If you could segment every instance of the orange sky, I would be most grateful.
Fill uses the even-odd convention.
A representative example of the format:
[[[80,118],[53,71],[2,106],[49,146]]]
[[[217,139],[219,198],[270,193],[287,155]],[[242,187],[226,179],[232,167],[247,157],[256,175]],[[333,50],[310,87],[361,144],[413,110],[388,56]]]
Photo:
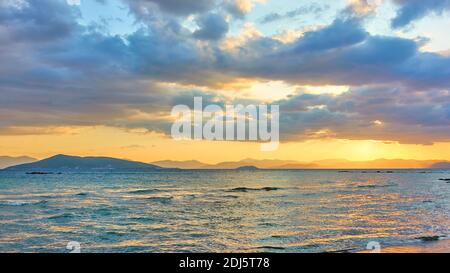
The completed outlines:
[[[415,159],[422,160],[433,159],[450,160],[450,143],[437,143],[433,145],[409,145],[394,143],[387,144],[379,141],[363,140],[365,141],[328,139],[291,143],[281,143],[278,150],[271,152],[261,152],[259,143],[224,141],[176,141],[164,136],[152,133],[131,132],[109,127],[91,127],[89,128],[73,129],[64,134],[44,135],[0,136],[0,146],[1,154],[14,156],[27,155],[41,159],[56,154],[107,156],[131,159],[146,162],[169,159],[174,160],[189,160],[194,159],[209,163],[215,163],[223,161],[234,161],[246,158],[265,159],[279,159],[305,161],[340,158],[356,161],[371,160],[380,158],[393,159]]]
[[[450,41],[447,34],[450,17],[446,16],[447,5],[438,5],[431,1],[300,1],[276,0],[216,1],[172,1],[65,1],[43,0],[39,1],[0,1],[2,19],[0,25],[0,155],[19,156],[26,155],[41,159],[57,154],[107,156],[150,162],[160,160],[198,160],[208,163],[240,160],[245,158],[294,160],[306,162],[325,159],[343,159],[358,161],[380,159],[450,160]],[[283,141],[276,151],[262,153],[260,143],[224,141],[176,141],[170,138],[171,110],[177,104],[191,105],[193,97],[202,97],[205,104],[277,104],[280,110],[280,137]],[[408,15],[414,8],[420,11]]]

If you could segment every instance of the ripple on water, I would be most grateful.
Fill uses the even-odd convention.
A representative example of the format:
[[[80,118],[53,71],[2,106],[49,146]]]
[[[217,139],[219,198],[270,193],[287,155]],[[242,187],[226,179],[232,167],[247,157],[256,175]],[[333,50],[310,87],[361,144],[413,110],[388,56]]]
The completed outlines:
[[[172,202],[174,198],[173,196],[156,196],[152,197],[149,197],[145,199],[149,201],[165,204],[168,204]]]
[[[15,200],[13,201],[0,201],[0,206],[10,206],[14,207],[27,206],[31,206],[44,205],[48,203],[49,202],[45,200],[35,201],[21,201]]]
[[[136,190],[129,191],[126,193],[132,194],[141,195],[154,193],[161,192],[161,190],[155,189],[138,189]]]
[[[230,192],[245,192],[262,191],[273,191],[280,190],[283,188],[273,187],[265,187],[257,188],[239,187],[235,187],[237,188],[233,188],[225,191]]]
[[[74,214],[70,213],[62,213],[60,214],[54,215],[46,218],[49,220],[62,221],[68,221],[74,218],[75,216]]]
[[[75,195],[76,196],[83,197],[88,196],[88,193],[86,192],[81,192]]]
[[[82,241],[85,252],[179,251],[193,252],[206,251],[289,252],[352,251],[365,248],[368,241],[375,239],[386,245],[400,245],[405,243],[430,244],[443,241],[435,235],[448,235],[449,220],[448,215],[450,186],[437,178],[448,178],[442,175],[405,173],[366,175],[320,171],[308,172],[284,171],[253,173],[215,172],[211,171],[176,174],[150,174],[102,175],[101,179],[91,175],[60,175],[61,182],[49,181],[47,176],[35,183],[27,184],[27,178],[0,176],[4,183],[0,183],[0,230],[1,235],[0,250],[13,251],[60,251],[61,238]],[[25,232],[33,234],[32,239],[19,235]],[[48,239],[38,238],[34,234],[47,234]]]

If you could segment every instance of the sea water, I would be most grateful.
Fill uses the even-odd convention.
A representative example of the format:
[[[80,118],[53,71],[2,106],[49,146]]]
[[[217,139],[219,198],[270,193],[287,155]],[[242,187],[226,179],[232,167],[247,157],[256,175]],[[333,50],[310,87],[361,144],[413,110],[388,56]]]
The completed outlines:
[[[408,244],[420,244],[432,239],[444,239],[450,235],[450,184],[441,179],[450,178],[450,171],[428,170],[352,170],[343,172],[338,170],[261,170],[247,171],[225,170],[189,170],[172,172],[134,173],[69,173],[41,175],[32,175],[19,172],[0,172],[0,252],[70,252],[66,247],[70,242],[79,244],[81,252],[298,252],[357,251],[364,250],[370,242],[377,242],[383,247]]]

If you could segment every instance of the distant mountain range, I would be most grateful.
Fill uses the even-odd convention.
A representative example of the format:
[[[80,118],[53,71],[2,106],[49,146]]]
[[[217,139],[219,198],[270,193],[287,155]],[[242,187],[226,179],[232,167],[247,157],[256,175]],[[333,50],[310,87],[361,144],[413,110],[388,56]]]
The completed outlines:
[[[163,169],[163,168],[155,165],[132,161],[105,157],[84,157],[61,155],[58,155],[42,160],[36,162],[18,165],[7,168],[4,170],[10,171],[41,172],[52,172],[56,171],[60,172],[65,171],[75,171],[86,172],[90,171],[109,172],[154,171]]]
[[[25,156],[18,157],[0,156],[0,169],[6,168],[12,166],[16,166],[14,165],[29,163],[37,161],[37,159],[31,157]]]
[[[439,160],[415,160],[393,159],[380,159],[369,161],[351,161],[343,159],[336,159],[322,160],[310,162],[301,162],[290,160],[267,160],[246,159],[234,162],[232,161],[215,164],[208,164],[197,161],[171,161],[171,160],[152,162],[152,164],[167,168],[194,169],[235,169],[243,167],[255,167],[261,169],[387,169],[392,168],[425,168],[450,169],[450,162]]]
[[[215,165],[212,165],[200,162],[195,160],[181,161],[163,160],[165,161],[161,161],[151,162],[151,164],[159,166],[165,168],[171,168],[190,169],[206,169],[211,168]]]
[[[295,168],[308,168],[319,167],[315,165],[307,163],[303,164],[296,161],[276,160],[265,160],[245,159],[243,160],[234,162],[234,161],[223,162],[216,164],[209,164],[203,163],[199,161],[194,160],[186,161],[175,161],[169,160],[152,162],[151,164],[166,168],[194,169],[235,169],[243,167],[255,167],[261,169],[286,169],[290,167],[291,164]]]
[[[20,157],[16,158],[4,157],[0,157],[7,171],[43,172],[86,171],[126,172],[131,171],[141,172],[174,169],[233,169],[246,170],[269,169],[383,169],[406,168],[423,168],[450,169],[450,162],[439,160],[426,160],[380,159],[369,161],[350,161],[343,159],[334,159],[309,162],[301,162],[290,160],[266,160],[246,159],[234,162],[233,161],[223,162],[216,164],[207,164],[196,160],[184,161],[175,161],[169,160],[146,163],[106,157],[83,157],[63,155],[58,155],[38,161],[29,157]]]
[[[430,167],[432,168],[437,169],[450,169],[450,162],[439,162],[434,164]]]

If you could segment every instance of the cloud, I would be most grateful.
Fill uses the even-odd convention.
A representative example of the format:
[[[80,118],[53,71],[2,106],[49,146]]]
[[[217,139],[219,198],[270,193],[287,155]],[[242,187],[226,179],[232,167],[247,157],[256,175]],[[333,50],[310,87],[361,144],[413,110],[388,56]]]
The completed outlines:
[[[56,1],[47,1],[29,0],[27,1],[6,1],[6,7],[0,8],[0,25],[2,32],[2,42],[17,43],[22,43],[31,42],[35,43],[44,42],[50,42],[54,40],[68,35],[76,29],[76,24],[72,23],[79,15],[77,12],[64,2]],[[50,17],[47,11],[48,9],[51,12]],[[8,46],[2,43],[1,47]],[[6,36],[9,41],[4,41]]]
[[[131,144],[133,145],[123,146],[119,148],[121,149],[128,150],[132,150],[145,149],[146,147],[146,146],[135,144]]]
[[[393,2],[399,6],[399,8],[395,17],[390,24],[394,28],[399,28],[404,27],[414,21],[422,18],[431,13],[437,14],[441,14],[446,11],[450,11],[450,0],[429,0],[425,1],[421,0],[393,0]]]
[[[405,85],[413,87],[443,87],[447,88],[450,84],[450,72],[447,68],[450,64],[450,58],[437,54],[419,52],[416,41],[408,39],[386,36],[373,36],[365,32],[358,20],[353,19],[349,20],[336,19],[332,24],[319,30],[307,32],[302,36],[290,43],[284,43],[267,37],[263,37],[249,41],[233,56],[234,69],[242,76],[279,80],[301,85],[359,85],[376,84],[381,82]]]
[[[4,59],[21,63],[20,67],[0,66],[4,80],[41,78],[50,81],[67,78],[73,79],[88,75],[92,76],[122,74],[153,81],[166,81],[199,86],[214,86],[240,78],[260,78],[268,80],[281,80],[295,84],[363,85],[387,82],[412,86],[448,87],[450,80],[448,68],[450,59],[443,55],[420,52],[416,41],[402,38],[371,35],[365,31],[359,19],[351,18],[338,18],[330,25],[303,33],[300,37],[291,39],[286,44],[273,37],[256,35],[239,42],[239,46],[230,49],[214,43],[199,44],[197,39],[216,40],[223,38],[228,31],[228,24],[220,14],[210,13],[198,17],[199,30],[192,32],[173,20],[157,18],[149,21],[139,30],[125,37],[111,36],[81,27],[76,21],[76,11],[58,1],[45,0],[38,3],[47,7],[45,17],[36,7],[38,1],[32,1],[29,8],[2,11],[1,20],[9,25],[4,36],[0,34],[0,54]],[[47,18],[61,21],[56,28]],[[34,24],[35,19],[42,21],[42,25]],[[50,31],[37,31],[36,28],[45,29]]]
[[[301,140],[320,137],[330,137],[352,139],[373,139],[419,143],[429,143],[448,140],[450,112],[450,57],[440,54],[420,52],[416,41],[399,37],[370,35],[364,28],[361,19],[349,17],[337,18],[330,25],[304,32],[286,42],[262,34],[253,28],[231,46],[224,46],[220,43],[199,41],[198,39],[217,40],[226,36],[228,26],[220,13],[207,12],[197,15],[200,30],[192,32],[170,16],[160,16],[146,19],[146,23],[137,31],[125,36],[110,35],[79,24],[79,9],[62,1],[52,0],[31,0],[21,5],[9,5],[0,9],[0,72],[0,134],[21,134],[38,132],[37,127],[50,128],[105,125],[128,129],[141,128],[165,133],[170,129],[171,121],[168,117],[172,106],[179,103],[188,104],[194,95],[202,95],[208,101],[224,103],[225,99],[213,90],[218,85],[244,79],[257,80],[278,80],[295,85],[350,85],[352,90],[339,96],[301,94],[279,102],[282,112],[282,137],[286,140]],[[59,132],[53,129],[42,132]],[[229,36],[222,43],[229,41]]]
[[[357,20],[337,20],[332,24],[319,30],[306,32],[301,39],[298,39],[295,44],[294,52],[319,51],[337,48],[342,48],[362,42],[368,37],[368,33],[362,28]]]
[[[80,5],[81,4],[81,0],[67,0],[67,3],[70,5]]]
[[[277,21],[285,19],[291,19],[302,15],[311,14],[319,15],[326,10],[329,9],[329,5],[309,4],[311,5],[300,7],[298,8],[287,12],[282,14],[274,12],[266,15],[258,21],[263,24],[271,23]]]
[[[154,13],[155,8],[159,8],[163,12],[180,16],[186,16],[192,14],[196,14],[205,12],[213,8],[216,4],[217,0],[123,0],[127,4],[128,4],[131,10],[140,17]]]
[[[221,15],[215,14],[208,14],[203,16],[198,19],[197,23],[200,28],[192,34],[196,39],[206,40],[218,40],[224,37],[228,31],[229,27],[227,21]]]
[[[226,10],[231,14],[236,17],[241,19],[245,17],[245,15],[251,11],[253,7],[253,1],[251,0],[225,0],[224,2],[225,10]]]
[[[429,144],[438,141],[450,141],[450,129],[447,124],[450,120],[450,99],[448,90],[419,91],[380,85],[355,88],[338,96],[326,95],[300,94],[278,102],[282,111],[280,115],[281,121],[281,135],[285,141],[297,141],[303,139],[319,138],[328,137],[346,139],[368,139],[384,141],[398,141],[402,143]]]
[[[378,6],[380,6],[383,1],[384,0],[349,0],[349,9],[354,13],[360,15],[367,15],[372,13],[376,10]]]

